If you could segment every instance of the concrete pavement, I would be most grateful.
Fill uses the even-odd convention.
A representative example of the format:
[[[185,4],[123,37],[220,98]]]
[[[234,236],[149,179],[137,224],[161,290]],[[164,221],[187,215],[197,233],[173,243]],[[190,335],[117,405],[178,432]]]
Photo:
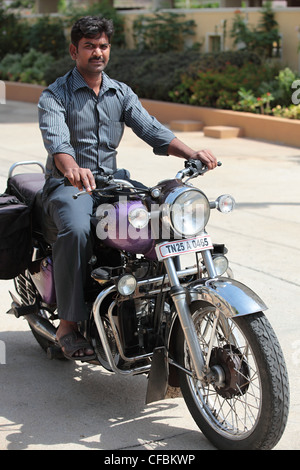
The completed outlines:
[[[146,377],[116,377],[98,366],[48,360],[34,339],[26,321],[5,314],[10,305],[8,290],[13,289],[12,281],[0,281],[1,310],[0,317],[0,450],[7,450],[148,450],[214,450],[213,446],[206,440],[192,420],[181,398],[169,399],[148,405],[144,404],[147,382]],[[204,137],[202,132],[177,133],[178,137],[194,148],[210,148],[224,165],[194,182],[212,199],[223,193],[231,193],[237,201],[237,210],[228,216],[213,211],[207,230],[215,242],[224,243],[229,247],[229,258],[236,278],[256,291],[269,307],[267,314],[279,338],[288,367],[291,391],[291,406],[287,428],[276,450],[300,449],[300,317],[299,313],[300,261],[299,235],[300,231],[300,148],[287,147],[243,138],[220,140]],[[45,163],[45,154],[37,123],[36,106],[25,103],[9,102],[4,105],[0,104],[0,192],[4,192],[8,168],[15,161],[36,159]],[[176,174],[183,162],[175,157],[158,157],[127,128],[119,150],[119,166],[128,168],[133,178],[150,185]]]

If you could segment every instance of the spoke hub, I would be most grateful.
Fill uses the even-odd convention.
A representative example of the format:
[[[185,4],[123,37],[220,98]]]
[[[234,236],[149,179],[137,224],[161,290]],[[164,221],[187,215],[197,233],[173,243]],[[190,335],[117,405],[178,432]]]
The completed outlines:
[[[213,348],[210,361],[210,367],[215,374],[217,378],[214,383],[214,386],[218,394],[220,394],[223,398],[228,399],[233,397],[242,395],[247,391],[249,382],[249,369],[240,351],[236,347],[228,344],[221,348],[217,347]],[[222,372],[219,372],[221,368]]]

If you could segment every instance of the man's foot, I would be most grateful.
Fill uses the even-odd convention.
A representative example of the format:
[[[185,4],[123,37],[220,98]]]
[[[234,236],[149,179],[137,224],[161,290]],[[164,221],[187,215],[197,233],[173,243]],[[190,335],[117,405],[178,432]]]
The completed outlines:
[[[95,358],[95,354],[93,350],[88,342],[79,332],[77,327],[77,323],[63,320],[62,319],[56,335],[57,341],[62,350],[63,353],[66,358],[72,360],[77,360],[86,361],[91,360]]]

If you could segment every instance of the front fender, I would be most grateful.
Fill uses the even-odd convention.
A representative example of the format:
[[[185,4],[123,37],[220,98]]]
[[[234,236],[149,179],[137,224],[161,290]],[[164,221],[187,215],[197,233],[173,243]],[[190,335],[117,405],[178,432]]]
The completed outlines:
[[[250,314],[266,310],[267,307],[257,294],[243,284],[233,279],[225,278],[220,277],[216,279],[202,280],[202,282],[199,280],[194,282],[187,287],[189,302],[190,303],[197,301],[203,301],[215,306],[228,318]]]

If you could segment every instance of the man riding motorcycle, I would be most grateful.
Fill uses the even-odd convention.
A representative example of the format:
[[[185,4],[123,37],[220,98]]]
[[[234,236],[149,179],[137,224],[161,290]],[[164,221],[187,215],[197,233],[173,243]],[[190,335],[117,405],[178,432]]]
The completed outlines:
[[[53,258],[58,312],[60,323],[56,336],[64,354],[69,360],[91,360],[94,356],[94,352],[89,344],[78,331],[77,324],[88,318],[88,313],[84,300],[84,290],[86,267],[92,253],[90,221],[94,206],[92,191],[95,187],[95,176],[104,173],[117,174],[116,150],[121,140],[126,123],[137,135],[152,147],[156,155],[172,155],[186,159],[200,160],[213,170],[217,165],[217,160],[209,150],[195,151],[182,142],[168,129],[162,125],[143,108],[138,98],[128,86],[109,77],[104,71],[109,61],[113,26],[110,20],[97,17],[84,17],[75,23],[71,32],[70,55],[77,65],[74,69],[58,79],[42,93],[39,103],[39,122],[45,146],[48,153],[46,176],[46,181],[43,191],[43,199],[45,214],[45,235],[49,242],[53,243]],[[90,196],[74,201],[71,196],[79,189],[91,192]],[[72,186],[63,184],[66,177]]]

